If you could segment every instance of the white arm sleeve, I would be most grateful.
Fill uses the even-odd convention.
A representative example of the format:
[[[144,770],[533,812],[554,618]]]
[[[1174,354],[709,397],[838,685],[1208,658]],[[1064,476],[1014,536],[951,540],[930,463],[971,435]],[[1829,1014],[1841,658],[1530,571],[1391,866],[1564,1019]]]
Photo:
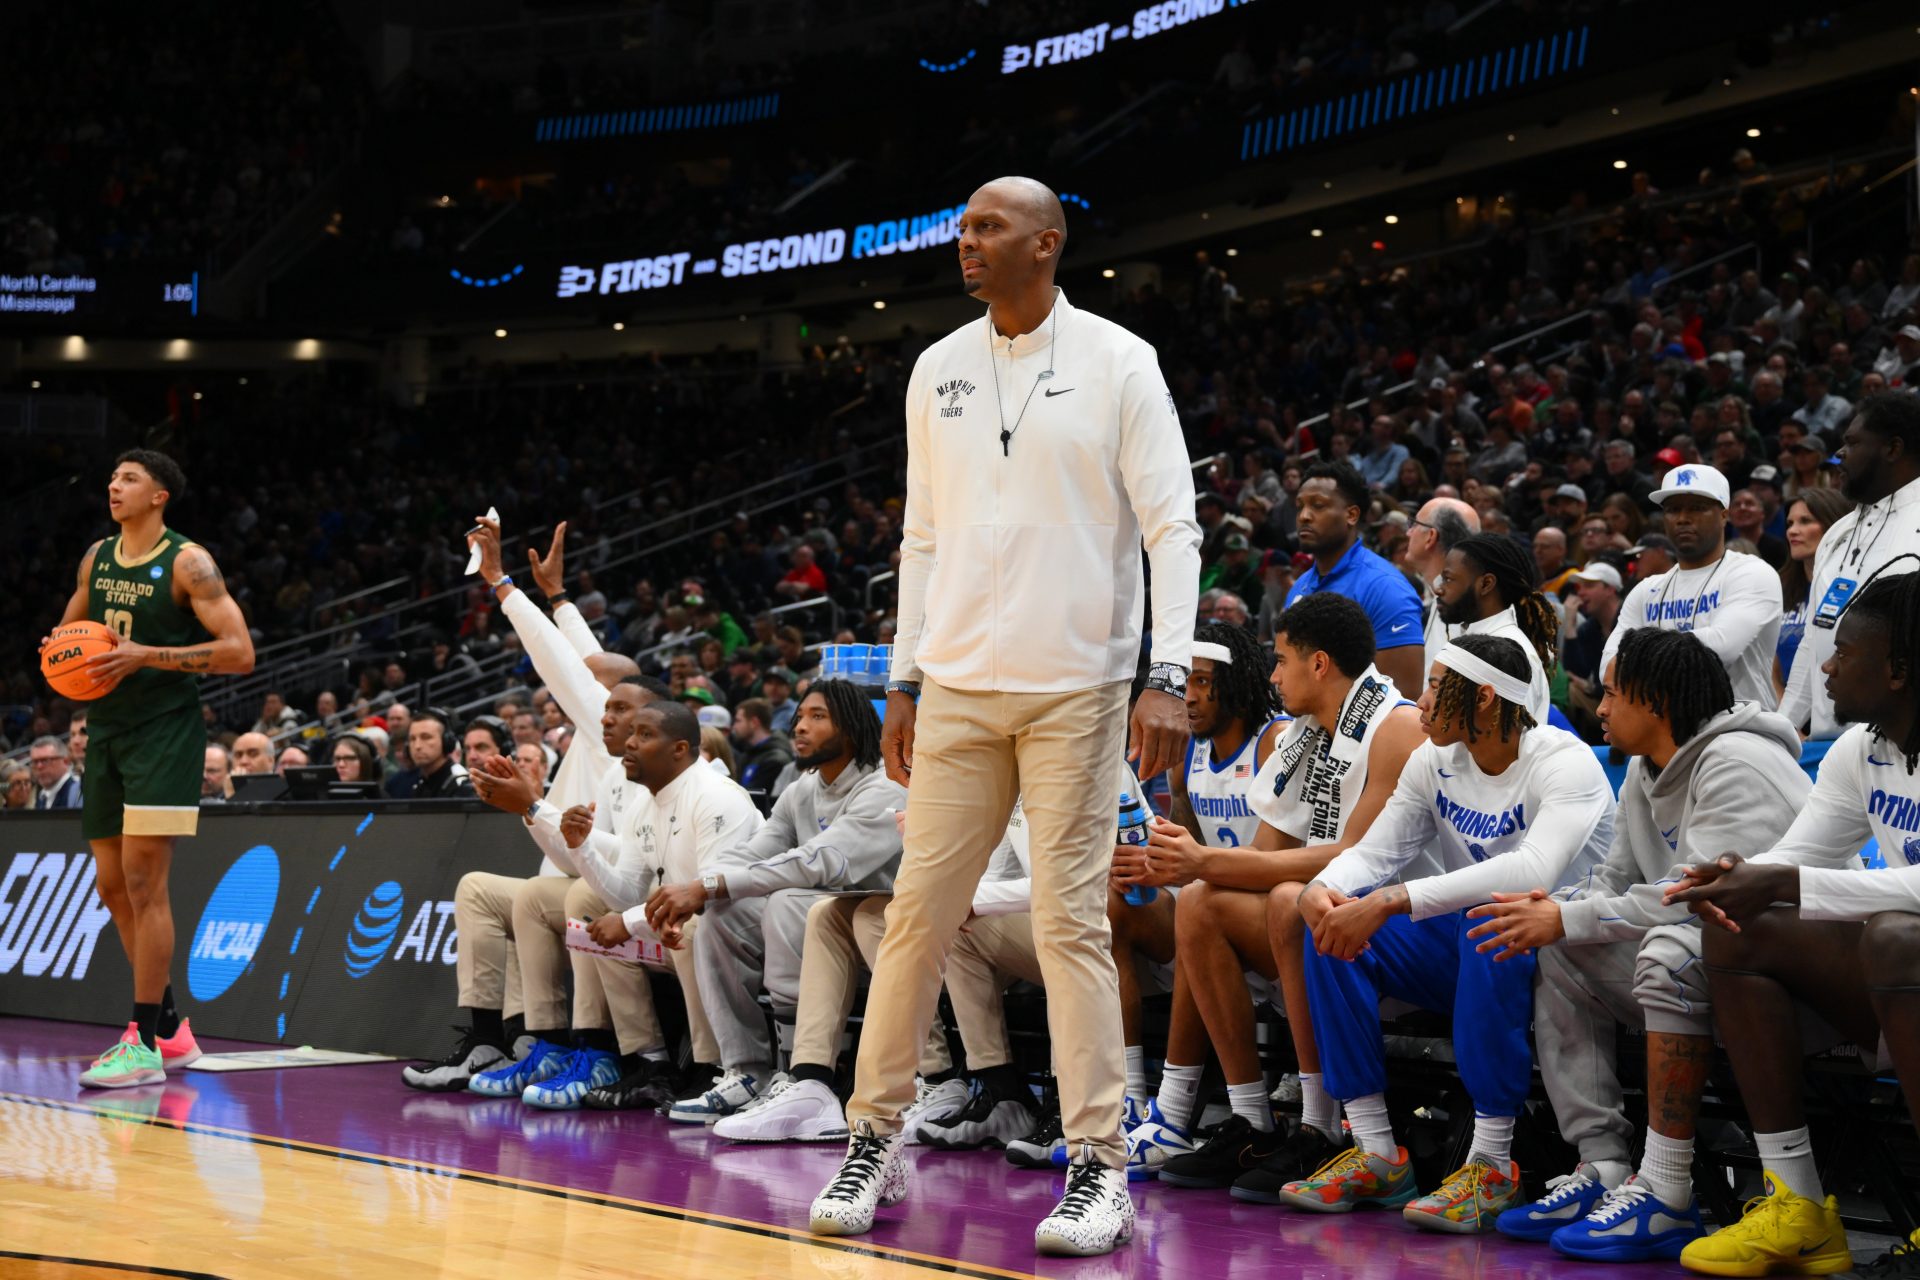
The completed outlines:
[[[1152,347],[1140,342],[1129,354],[1121,379],[1120,442],[1118,461],[1122,481],[1141,531],[1151,571],[1152,603],[1152,660],[1192,668],[1191,647],[1197,608],[1201,537],[1195,512],[1194,483],[1181,425]]]
[[[1409,761],[1389,799],[1360,842],[1335,857],[1315,879],[1350,897],[1386,884],[1436,837],[1435,822],[1426,789],[1432,771],[1425,766],[1434,748],[1424,743]]]
[[[1808,920],[1862,921],[1885,910],[1920,915],[1920,866],[1904,866],[1865,870],[1852,870],[1807,866],[1800,868],[1800,914]]]
[[[1855,728],[1834,744],[1823,761],[1805,805],[1780,840],[1770,849],[1752,858],[1756,863],[1787,863],[1852,871],[1860,868],[1859,852],[1873,833],[1863,802],[1865,792],[1860,775],[1862,750],[1853,735],[1865,736],[1865,728]]]
[[[897,582],[896,632],[891,680],[919,682],[924,678],[916,660],[917,645],[923,628],[926,591],[934,563],[937,522],[931,478],[931,461],[927,436],[928,398],[925,383],[930,374],[922,374],[927,364],[924,355],[914,365],[905,400],[908,453],[905,506],[902,521],[901,556]]]
[[[554,609],[552,615],[554,623],[577,654],[583,659],[602,652],[602,647],[576,606],[569,600]]]
[[[1725,663],[1730,664],[1740,658],[1769,624],[1778,624],[1784,613],[1779,581],[1771,574],[1742,572],[1730,577],[1721,593],[1720,602],[1708,617],[1708,625],[1695,627],[1692,633]],[[1744,569],[1748,568],[1745,559],[1734,561]]]
[[[1538,773],[1534,807],[1537,815],[1521,845],[1516,849],[1440,875],[1408,881],[1411,918],[1418,920],[1489,901],[1494,892],[1519,892],[1558,884],[1593,832],[1610,817],[1614,801],[1609,787],[1589,756],[1584,770],[1577,771],[1565,761],[1552,761]]]
[[[553,622],[521,591],[510,592],[502,607],[526,649],[535,670],[573,724],[582,731],[591,732],[601,721],[608,692],[594,678],[581,656]]]

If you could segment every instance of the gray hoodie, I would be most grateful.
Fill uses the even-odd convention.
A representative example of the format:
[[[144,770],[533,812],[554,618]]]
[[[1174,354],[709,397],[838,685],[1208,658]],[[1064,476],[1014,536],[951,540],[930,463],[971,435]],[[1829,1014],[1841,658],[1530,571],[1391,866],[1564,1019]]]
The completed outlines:
[[[830,890],[891,888],[903,847],[892,810],[905,808],[907,791],[887,778],[882,768],[849,764],[829,787],[815,770],[807,770],[780,794],[764,827],[721,857],[729,898],[761,897],[789,887]]]
[[[1620,793],[1613,842],[1604,861],[1581,883],[1558,892],[1567,943],[1576,945],[1638,939],[1651,927],[1692,921],[1686,905],[1663,906],[1664,887],[1677,879],[1682,868],[1731,851],[1750,856],[1773,847],[1805,803],[1812,784],[1799,764],[1800,738],[1787,718],[1750,702],[1741,702],[1705,723],[1657,775],[1643,756],[1632,759]]]

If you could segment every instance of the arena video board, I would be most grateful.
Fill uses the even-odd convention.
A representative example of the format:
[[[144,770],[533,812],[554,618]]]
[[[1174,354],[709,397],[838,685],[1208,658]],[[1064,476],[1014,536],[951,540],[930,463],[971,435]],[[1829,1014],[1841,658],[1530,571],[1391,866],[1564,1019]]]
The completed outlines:
[[[200,315],[201,279],[199,271],[143,268],[117,268],[109,270],[0,272],[0,325],[12,321],[50,327],[67,327],[95,320],[158,319],[190,320]]]
[[[950,244],[957,238],[957,223],[964,204],[921,214],[730,243],[712,255],[680,250],[588,262],[562,262],[551,295],[559,301],[673,289],[708,276],[723,280],[774,275],[850,261],[893,256]]]
[[[1251,4],[1254,0],[1163,0],[1136,9],[1123,21],[1094,23],[1082,29],[1048,35],[1029,42],[1003,46],[1000,74],[1010,75],[1023,70],[1076,63],[1103,54],[1125,42],[1137,43],[1219,15],[1229,10]]]

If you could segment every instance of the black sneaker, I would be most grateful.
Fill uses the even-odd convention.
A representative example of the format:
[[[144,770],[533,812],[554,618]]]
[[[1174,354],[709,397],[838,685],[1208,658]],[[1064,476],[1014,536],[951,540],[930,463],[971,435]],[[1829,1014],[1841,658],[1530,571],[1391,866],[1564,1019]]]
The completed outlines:
[[[1913,1237],[1896,1245],[1885,1254],[1858,1268],[1857,1273],[1864,1280],[1915,1280],[1920,1277],[1920,1230]]]
[[[1278,1131],[1259,1132],[1242,1115],[1230,1115],[1197,1150],[1168,1159],[1159,1172],[1162,1184],[1188,1188],[1218,1188],[1231,1186],[1240,1176],[1253,1170],[1277,1151],[1282,1140]]]
[[[600,1110],[656,1110],[675,1101],[678,1090],[674,1071],[667,1064],[644,1060],[640,1066],[611,1084],[588,1090],[581,1100],[584,1108]]]
[[[1351,1144],[1344,1134],[1338,1142],[1313,1126],[1300,1125],[1271,1156],[1233,1181],[1230,1193],[1234,1198],[1253,1203],[1281,1204],[1280,1190],[1289,1183],[1305,1179]]]
[[[1036,1128],[1026,1135],[1007,1143],[1005,1150],[1007,1162],[1019,1168],[1050,1171],[1055,1167],[1052,1158],[1055,1150],[1065,1150],[1061,1115],[1056,1103],[1040,1119]]]
[[[461,1037],[446,1057],[437,1061],[420,1061],[403,1069],[403,1081],[408,1087],[429,1092],[464,1092],[473,1076],[510,1062],[509,1054],[499,1045],[479,1038],[473,1029],[455,1027]]]

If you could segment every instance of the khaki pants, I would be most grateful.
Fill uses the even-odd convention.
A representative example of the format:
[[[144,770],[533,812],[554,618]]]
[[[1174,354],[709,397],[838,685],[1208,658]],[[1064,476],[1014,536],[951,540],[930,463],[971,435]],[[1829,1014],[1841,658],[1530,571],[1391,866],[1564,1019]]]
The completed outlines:
[[[885,931],[885,912],[891,897],[876,895],[861,897],[830,897],[815,903],[808,915],[801,965],[800,988],[791,1061],[795,1064],[834,1068],[854,999],[860,967],[871,970]],[[924,1077],[947,1072],[952,1066],[941,1026],[932,1025],[920,1055],[919,1074]]]
[[[1113,769],[1125,741],[1127,686],[1124,681],[1064,695],[954,691],[928,681],[919,707],[903,860],[875,968],[848,1120],[885,1134],[898,1130],[900,1112],[914,1099],[914,1067],[930,1025],[949,949],[1019,794],[1030,828],[1033,939],[1046,988],[1065,1140],[1113,1168],[1124,1167],[1122,1021],[1106,906],[1114,837]]]
[[[1043,976],[1034,939],[1032,917],[1025,913],[976,918],[955,941],[946,968],[946,985],[962,1039],[969,1071],[977,1072],[1013,1061],[1005,1020],[1003,998],[1006,988],[1018,979],[1041,984]]]
[[[458,938],[456,964],[459,1006],[471,1009],[500,1009],[505,1018],[521,1014],[524,1008],[520,972],[514,956],[513,927],[514,896],[527,880],[482,872],[470,872],[462,876],[456,888],[455,915]]]
[[[602,992],[622,1053],[636,1054],[664,1047],[666,1041],[655,1010],[648,966],[617,958],[574,952],[571,957],[577,975],[582,968],[592,970],[592,980]],[[703,1053],[717,1053],[702,1008],[693,972],[692,941],[698,925],[693,919],[682,929],[687,945],[668,953],[671,967],[681,986],[688,1013],[695,1060],[710,1063],[718,1060]],[[566,896],[559,927],[570,917],[590,922],[612,909],[585,880],[575,880]]]
[[[584,882],[571,877],[539,876],[523,882],[514,899],[515,953],[518,961],[527,1028],[538,1031],[602,1029],[612,1026],[608,1004],[597,970],[583,954],[566,951],[565,932],[568,899]],[[565,983],[569,970],[573,978],[573,997],[570,1021]]]

